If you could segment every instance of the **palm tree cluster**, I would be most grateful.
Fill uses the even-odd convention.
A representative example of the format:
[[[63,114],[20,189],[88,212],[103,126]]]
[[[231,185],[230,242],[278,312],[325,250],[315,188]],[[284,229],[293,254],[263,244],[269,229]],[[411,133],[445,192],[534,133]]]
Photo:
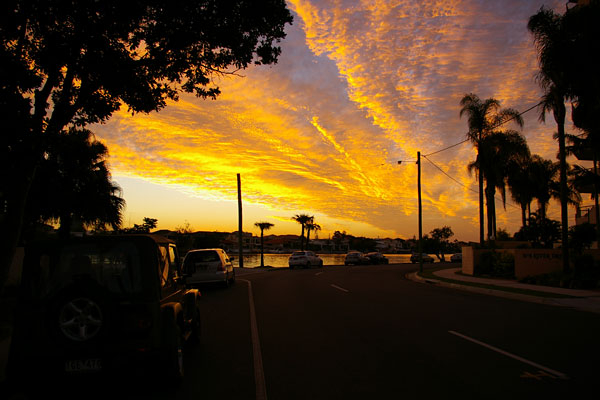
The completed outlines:
[[[568,182],[566,157],[567,153],[565,125],[566,117],[565,101],[570,101],[572,106],[572,118],[574,125],[588,136],[596,154],[598,150],[600,123],[597,117],[600,113],[600,79],[598,72],[600,65],[597,55],[600,51],[600,23],[600,1],[592,0],[570,8],[562,15],[543,7],[529,19],[528,28],[533,35],[538,53],[539,66],[538,81],[544,93],[542,97],[540,118],[543,122],[547,112],[551,112],[557,125],[557,137],[559,145],[559,169],[561,212],[561,239],[563,244],[568,243]],[[566,273],[569,269],[568,246],[562,245],[563,269]]]
[[[521,206],[522,228],[527,227],[532,215],[531,204],[536,199],[538,206],[536,218],[542,220],[547,219],[547,208],[551,199],[560,199],[560,183],[559,179],[560,163],[545,159],[536,154],[531,154],[525,138],[521,133],[513,130],[501,130],[502,126],[508,122],[514,122],[517,126],[522,127],[523,121],[520,113],[510,108],[501,109],[499,101],[493,98],[482,100],[475,93],[465,94],[461,101],[462,108],[460,115],[468,115],[469,138],[477,150],[477,158],[468,165],[468,171],[478,173],[480,189],[480,228],[481,240],[483,244],[484,214],[483,200],[485,195],[485,207],[487,211],[487,240],[494,240],[497,231],[495,203],[496,191],[499,191],[504,207],[506,203],[506,189],[509,189],[512,199]],[[577,205],[580,201],[580,196],[572,185],[568,185],[567,198],[568,204]]]
[[[301,250],[304,250],[305,246],[304,237],[304,232],[307,231],[306,240],[306,246],[307,248],[310,238],[310,231],[317,231],[321,230],[321,226],[314,222],[314,217],[307,214],[298,214],[291,218],[302,226],[301,235]]]
[[[487,210],[487,225],[488,231],[487,240],[495,240],[496,224],[495,199],[496,190],[499,190],[504,204],[508,179],[530,155],[529,149],[525,139],[519,132],[512,130],[502,130],[502,126],[509,121],[514,122],[519,128],[523,126],[523,119],[517,111],[511,108],[500,109],[500,102],[493,98],[482,100],[476,94],[470,93],[462,97],[460,115],[468,115],[468,138],[473,144],[477,151],[477,159],[468,165],[469,172],[475,171],[478,175],[479,188],[480,242],[484,243],[484,181],[485,183],[485,202]]]

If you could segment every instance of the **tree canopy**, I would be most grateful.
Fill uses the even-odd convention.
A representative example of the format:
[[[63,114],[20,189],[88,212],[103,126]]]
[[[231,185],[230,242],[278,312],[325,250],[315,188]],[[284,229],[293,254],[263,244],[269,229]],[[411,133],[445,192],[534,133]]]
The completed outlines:
[[[293,22],[284,0],[189,0],[175,1],[153,0],[87,0],[75,1],[53,0],[5,0],[0,5],[0,114],[5,126],[0,137],[0,249],[0,285],[3,280],[21,233],[27,200],[36,171],[47,150],[47,141],[67,128],[105,122],[124,104],[133,113],[158,111],[166,106],[169,100],[176,101],[181,93],[192,93],[202,98],[216,98],[220,91],[214,80],[215,75],[234,73],[253,64],[271,64],[277,62],[281,50],[277,43],[285,37],[285,25]]]

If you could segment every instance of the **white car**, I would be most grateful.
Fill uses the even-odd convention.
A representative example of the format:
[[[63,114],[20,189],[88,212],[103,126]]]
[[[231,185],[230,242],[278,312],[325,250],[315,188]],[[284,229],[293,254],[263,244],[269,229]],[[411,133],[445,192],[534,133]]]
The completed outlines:
[[[434,258],[431,256],[425,253],[422,253],[421,258],[422,256],[422,261],[425,263],[432,263],[434,262]],[[411,256],[410,261],[413,263],[418,263],[419,261],[419,254],[417,253],[413,253]]]
[[[313,266],[323,267],[323,260],[317,255],[312,251],[296,251],[291,254],[288,262],[289,264],[289,268],[292,269],[296,267],[311,268],[309,267]]]
[[[235,282],[235,273],[232,262],[234,258],[228,256],[224,250],[219,248],[212,248],[210,249],[198,249],[190,250],[186,255],[183,262],[183,272],[186,278],[186,284],[193,286],[206,283],[223,283],[226,287]]]

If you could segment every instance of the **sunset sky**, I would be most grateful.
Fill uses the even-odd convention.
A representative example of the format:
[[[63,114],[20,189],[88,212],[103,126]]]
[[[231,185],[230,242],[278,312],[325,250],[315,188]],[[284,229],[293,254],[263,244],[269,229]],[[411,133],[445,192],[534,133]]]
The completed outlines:
[[[435,153],[466,139],[467,117],[459,118],[460,98],[471,91],[483,99],[494,97],[504,106],[523,111],[538,103],[542,92],[535,81],[537,60],[532,38],[526,27],[528,19],[543,5],[563,13],[566,1],[542,0],[419,1],[347,0],[327,1],[289,0],[288,5],[294,16],[293,26],[287,26],[287,38],[281,42],[282,52],[277,65],[252,67],[234,76],[215,77],[223,93],[216,101],[185,96],[159,113],[131,116],[124,107],[107,124],[93,127],[97,137],[108,145],[113,178],[122,188],[127,205],[123,225],[141,224],[143,217],[158,218],[158,229],[171,229],[188,224],[193,230],[237,231],[237,173],[241,173],[244,208],[244,231],[259,234],[254,222],[265,221],[275,224],[268,234],[300,234],[300,226],[290,218],[296,214],[309,213],[322,228],[318,236],[324,239],[338,230],[357,236],[410,238],[417,234],[417,167],[414,162],[418,150],[429,157],[422,162],[423,232],[448,224],[458,240],[478,240],[478,201],[476,177],[467,172],[467,164],[475,158],[475,151],[469,142]],[[556,161],[557,143],[551,138],[556,129],[552,116],[548,115],[546,124],[538,122],[538,109],[525,114],[524,134],[532,152]],[[514,233],[520,226],[520,209],[509,199],[505,211],[498,200],[498,226]],[[549,216],[559,220],[559,208],[553,202]]]

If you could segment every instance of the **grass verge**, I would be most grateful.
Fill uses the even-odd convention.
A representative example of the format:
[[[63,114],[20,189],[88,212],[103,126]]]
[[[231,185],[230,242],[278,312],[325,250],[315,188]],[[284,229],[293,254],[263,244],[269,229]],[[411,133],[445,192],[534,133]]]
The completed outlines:
[[[435,269],[427,270],[417,274],[422,278],[440,281],[464,286],[475,287],[491,290],[495,290],[520,294],[548,298],[577,298],[579,297],[549,292],[539,291],[524,289],[487,284],[458,280],[449,279],[444,277],[436,276],[433,272],[447,268],[439,268]]]

